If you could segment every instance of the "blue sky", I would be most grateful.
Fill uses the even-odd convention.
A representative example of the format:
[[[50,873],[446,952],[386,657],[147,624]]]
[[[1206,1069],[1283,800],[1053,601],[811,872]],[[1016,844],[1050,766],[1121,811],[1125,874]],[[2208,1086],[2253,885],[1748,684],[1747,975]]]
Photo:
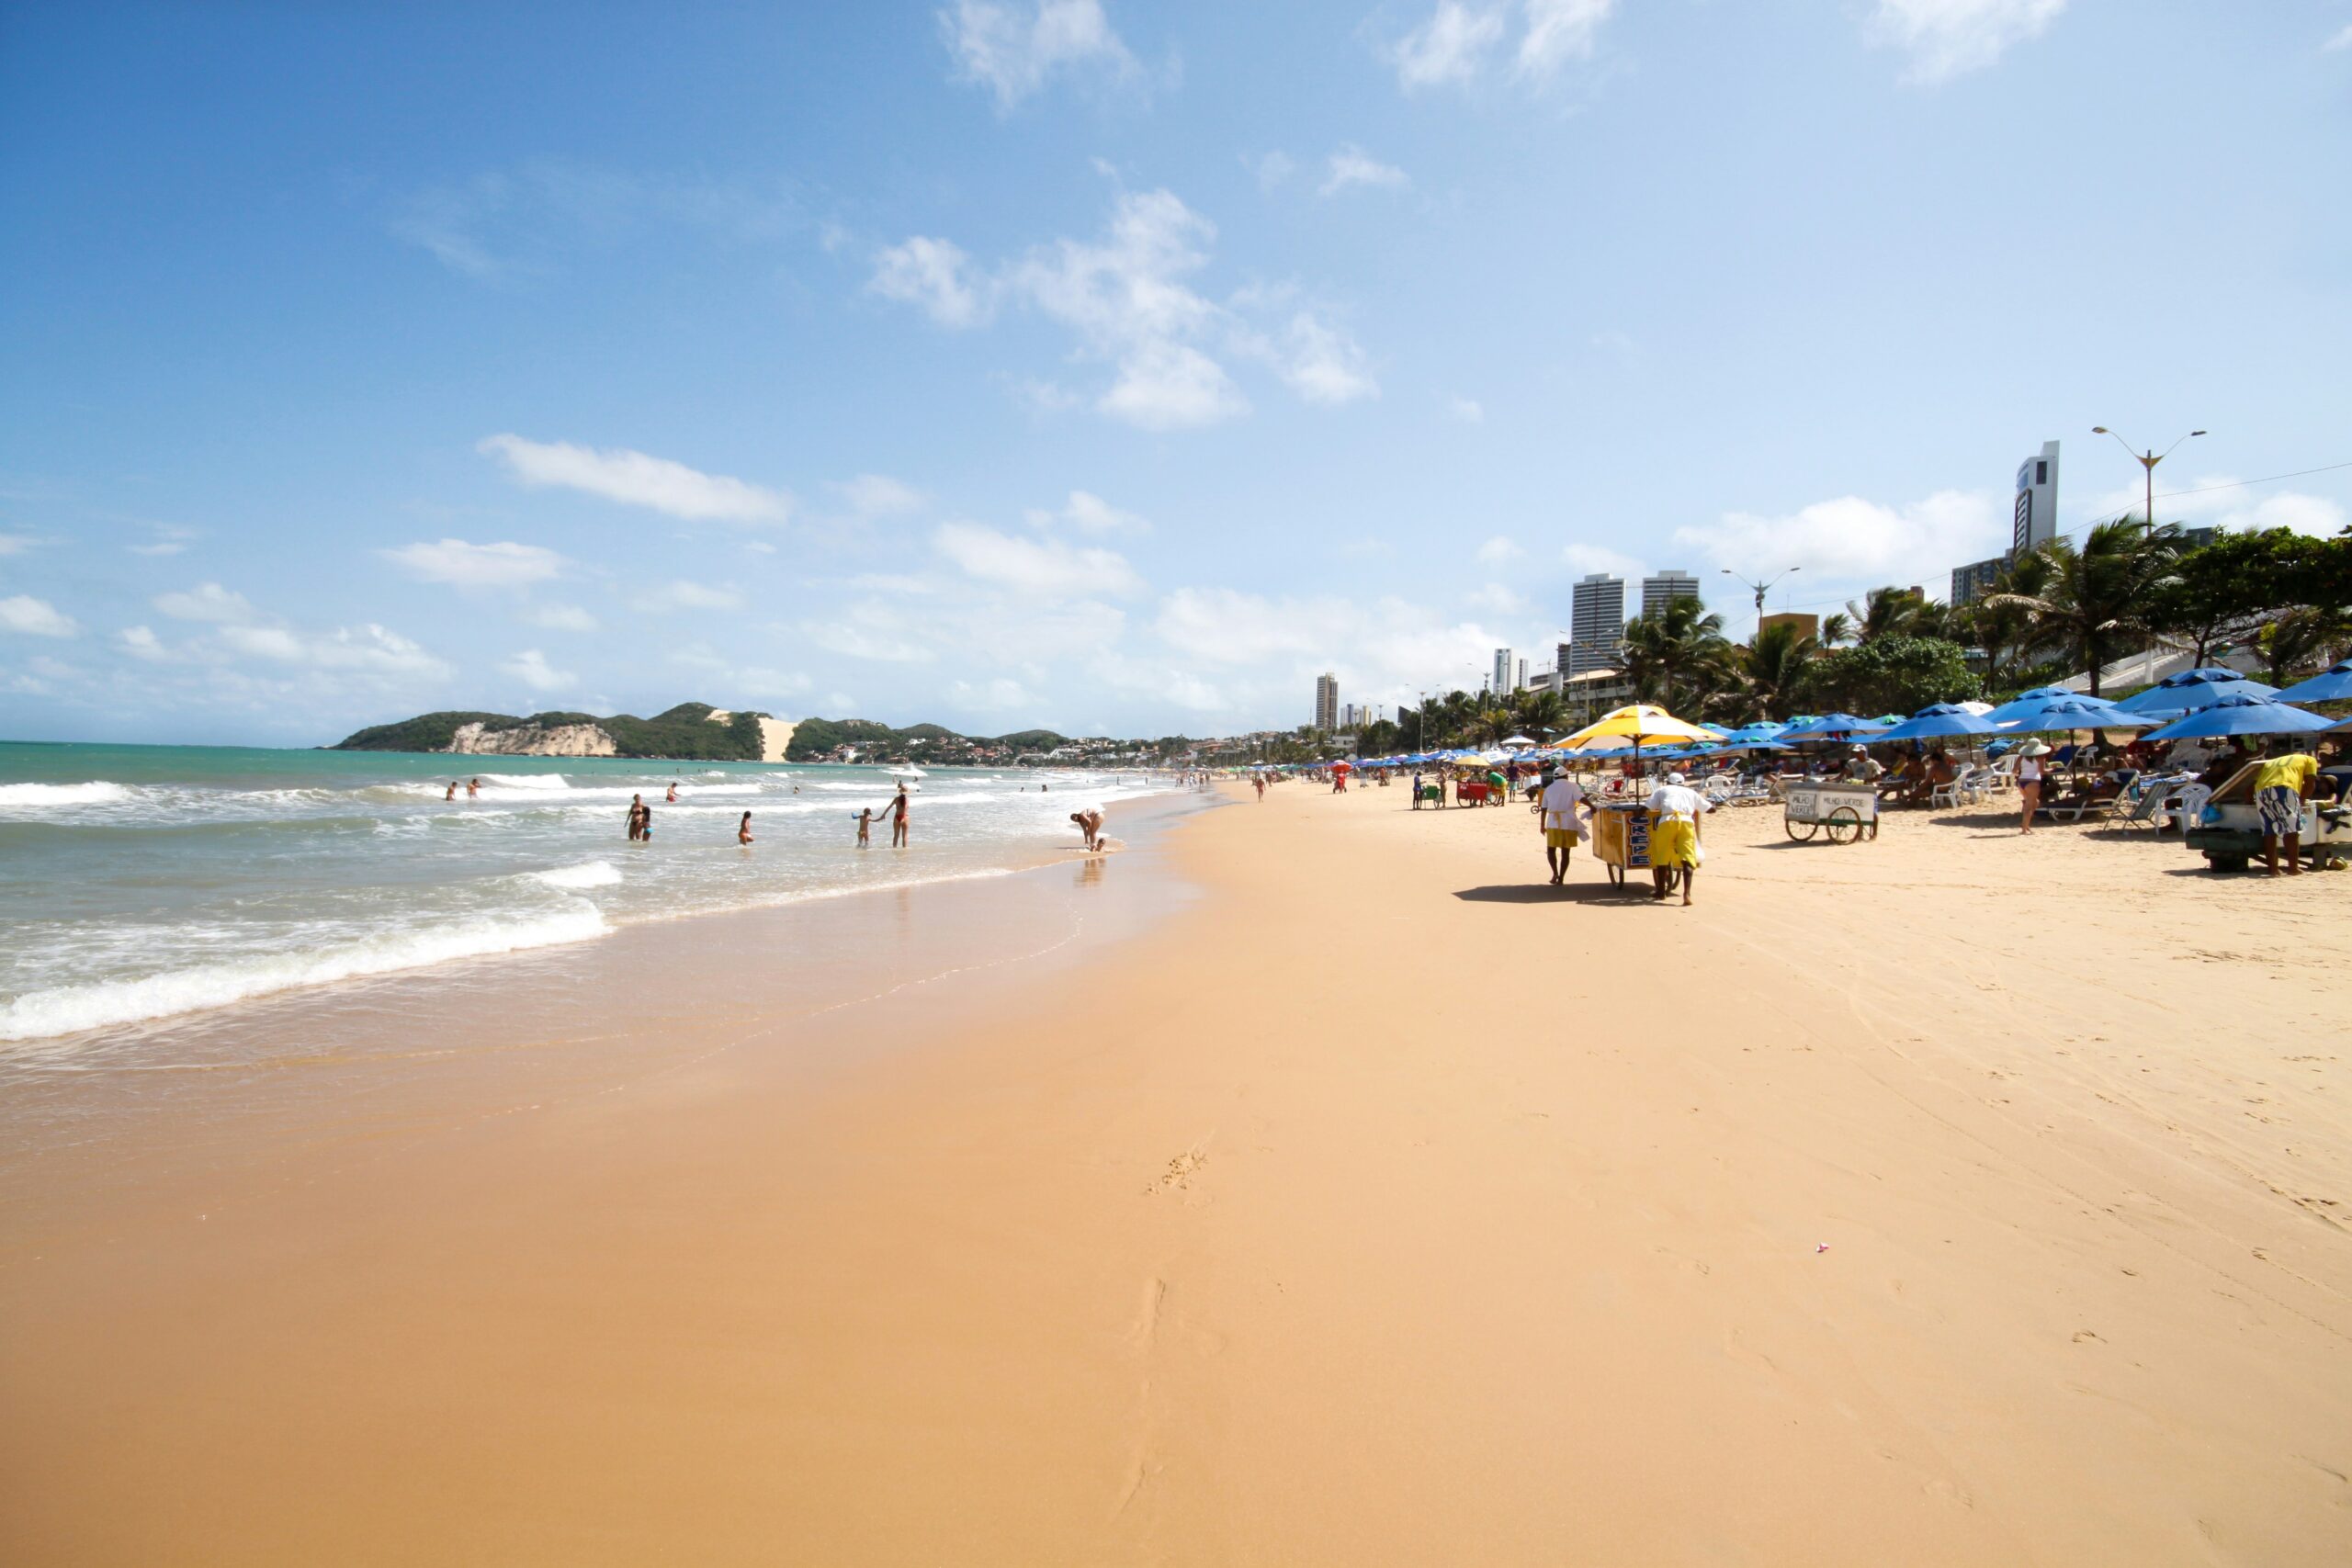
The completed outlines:
[[[2352,503],[2352,469],[2240,483],[2350,461],[2352,0],[1521,0],[1262,5],[874,0],[856,6],[6,6],[0,33],[0,736],[308,744],[430,707],[657,709],[678,700],[1003,729],[1206,734],[1305,720],[1316,671],[1337,670],[1345,700],[1386,703],[1476,678],[1498,643],[1547,660],[1584,570],[1679,567],[1702,573],[1736,633],[1753,617],[1729,577],[1801,565],[1774,604],[1825,609],[1878,581],[1927,584],[2001,546],[2017,461],[2057,437],[2070,525],[2135,499],[2140,469],[2091,424],[2158,445],[2208,427],[2160,469],[2166,517],[2335,532]]]

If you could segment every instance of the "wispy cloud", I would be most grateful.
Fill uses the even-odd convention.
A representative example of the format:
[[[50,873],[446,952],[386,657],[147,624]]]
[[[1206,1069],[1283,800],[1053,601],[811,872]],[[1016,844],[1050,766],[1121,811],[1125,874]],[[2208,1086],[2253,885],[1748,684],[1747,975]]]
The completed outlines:
[[[1410,185],[1410,177],[1400,168],[1379,162],[1351,143],[1344,144],[1329,156],[1327,176],[1318,188],[1319,195],[1329,197],[1352,186],[1403,188]]]
[[[525,624],[545,629],[590,634],[599,629],[599,623],[594,615],[582,606],[561,604],[548,604],[528,606],[516,617]]]
[[[1602,28],[1615,13],[1618,0],[1439,0],[1428,17],[1386,50],[1401,85],[1408,92],[1445,85],[1466,86],[1479,80],[1508,49],[1510,73],[1531,87],[1549,81],[1573,62],[1591,60]],[[1508,42],[1516,30],[1516,44]]]
[[[529,488],[568,488],[619,503],[645,507],[686,520],[711,520],[747,524],[782,523],[791,515],[789,496],[730,477],[706,474],[678,462],[624,448],[596,449],[563,442],[537,443],[510,433],[482,439],[476,449],[503,460],[514,480]]]
[[[874,518],[905,515],[922,510],[926,499],[921,491],[897,479],[878,474],[862,474],[850,480],[835,482],[830,487],[842,497],[854,512],[862,517]]]
[[[563,160],[539,160],[413,191],[396,203],[386,223],[393,237],[422,249],[452,271],[483,282],[519,278],[557,269],[567,257],[582,248],[609,248],[647,231],[687,229],[749,241],[775,240],[796,231],[806,222],[797,200],[780,189],[690,175],[645,175]]]
[[[1467,423],[1481,423],[1484,419],[1484,410],[1480,401],[1456,394],[1448,399],[1448,413],[1456,420]]]
[[[2352,25],[2347,25],[2328,39],[2322,46],[2324,51],[2332,51],[2352,50]]]
[[[1143,429],[1170,431],[1209,426],[1248,412],[1250,402],[1216,355],[1236,354],[1267,362],[1302,398],[1317,402],[1345,402],[1377,390],[1362,350],[1349,335],[1311,310],[1297,310],[1284,326],[1271,331],[1255,323],[1244,309],[1281,295],[1279,290],[1261,291],[1224,306],[1200,293],[1191,280],[1207,265],[1216,227],[1172,194],[1162,189],[1118,195],[1106,233],[1091,242],[1065,238],[1036,249],[985,278],[971,271],[962,252],[943,240],[910,241],[887,252],[872,284],[876,291],[919,304],[946,326],[970,325],[988,318],[983,300],[1016,300],[1072,330],[1085,358],[1112,367],[1113,379],[1094,399],[1099,412]],[[926,275],[905,260],[919,243],[933,264],[953,252],[954,266]]]
[[[500,667],[503,671],[537,692],[546,693],[567,689],[577,682],[574,674],[553,668],[539,649],[532,649],[523,650],[503,662]]]
[[[14,556],[31,549],[37,542],[32,536],[17,534],[0,534],[0,558]]]
[[[960,247],[946,240],[917,236],[880,250],[867,288],[878,296],[918,306],[937,323],[953,329],[981,325],[993,314],[993,284],[971,275],[968,256]]]
[[[253,606],[242,594],[209,581],[189,590],[166,592],[153,598],[153,606],[161,613],[176,619],[212,624],[236,624],[252,622],[258,618]]]
[[[1995,63],[2009,47],[2041,36],[2065,8],[2066,0],[1878,0],[1864,27],[1872,42],[1897,49],[1910,56],[1905,81],[1931,85]]]
[[[20,635],[62,639],[78,637],[81,628],[76,621],[44,600],[21,594],[0,599],[0,631]]]
[[[214,634],[218,646],[233,656],[317,671],[340,672],[407,680],[445,678],[452,672],[449,666],[411,639],[375,623],[315,634],[280,626],[227,625]]]
[[[454,537],[381,550],[380,555],[421,580],[468,589],[521,586],[556,577],[566,568],[564,558],[549,548],[513,542],[474,544]]]
[[[1152,525],[1141,515],[1114,507],[1100,497],[1085,491],[1072,491],[1061,510],[1032,509],[1025,514],[1032,525],[1042,528],[1065,524],[1082,532],[1100,535],[1120,533],[1148,534]]]
[[[1599,31],[1614,12],[1617,0],[1525,0],[1526,28],[1516,54],[1516,68],[1524,75],[1541,76],[1554,73],[1571,62],[1588,60],[1594,56]]]
[[[1139,592],[1143,584],[1123,555],[1104,548],[1069,546],[1057,540],[1023,538],[973,523],[951,521],[935,530],[933,542],[939,554],[974,579],[1025,596],[1054,597],[1124,596]]]
[[[1499,566],[1525,557],[1525,550],[1507,536],[1495,536],[1483,542],[1475,552],[1474,558],[1479,564],[1488,566]]]
[[[1136,60],[1110,25],[1099,0],[1034,0],[1026,6],[1012,0],[961,0],[938,14],[941,30],[959,79],[983,85],[993,94],[1001,111],[1009,111],[1055,76],[1087,72],[1099,80],[1127,81],[1139,74]]]
[[[1400,39],[1389,52],[1402,86],[1408,91],[1433,86],[1468,83],[1477,75],[1487,54],[1502,40],[1505,20],[1499,8],[1468,4],[1464,0],[1440,0],[1429,18]]]
[[[686,610],[726,611],[740,609],[744,603],[743,596],[734,589],[703,584],[685,580],[674,580],[646,592],[634,601],[638,609],[652,613],[669,613]]]

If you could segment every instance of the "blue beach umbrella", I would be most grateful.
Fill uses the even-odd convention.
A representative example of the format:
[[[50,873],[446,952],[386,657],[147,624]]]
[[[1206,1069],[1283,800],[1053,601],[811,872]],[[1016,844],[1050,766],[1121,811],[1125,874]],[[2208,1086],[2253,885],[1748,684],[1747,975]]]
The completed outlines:
[[[1981,716],[1997,728],[2039,709],[2051,701],[2073,698],[2081,694],[2065,686],[2047,685],[2028,690]]]
[[[2144,736],[2150,741],[2234,736],[2320,732],[2336,728],[2331,719],[2272,698],[2250,695],[2232,695],[2209,704]]]
[[[1832,713],[1798,723],[1781,733],[1779,739],[1785,741],[1834,739],[1855,734],[1874,734],[1883,728],[1877,721],[1842,713]]]
[[[1936,703],[1926,707],[1909,718],[1877,736],[1879,740],[1896,740],[1989,735],[1995,732],[1994,725],[1955,705]]]
[[[2323,673],[2278,692],[2275,700],[2287,703],[2307,705],[2313,703],[2352,700],[2352,658],[2337,663]]]
[[[2103,700],[2071,694],[2066,698],[2051,700],[1998,728],[2009,734],[2046,733],[2106,728],[2145,728],[2160,721],[2144,714],[2132,713]]]
[[[2199,710],[2225,698],[2237,695],[2275,696],[2278,689],[2226,668],[2210,667],[2182,672],[2120,701],[2117,705],[2136,713],[2166,714]]]

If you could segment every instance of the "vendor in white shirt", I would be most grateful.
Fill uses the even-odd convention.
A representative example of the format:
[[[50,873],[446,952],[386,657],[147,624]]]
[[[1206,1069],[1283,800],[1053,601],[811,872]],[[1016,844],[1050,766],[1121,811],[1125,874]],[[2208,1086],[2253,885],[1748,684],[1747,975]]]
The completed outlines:
[[[1584,827],[1579,810],[1589,816],[1585,791],[1565,772],[1542,787],[1537,807],[1543,826],[1551,886],[1562,885],[1572,851],[1578,841]]]
[[[1675,771],[1651,793],[1645,804],[1651,818],[1649,853],[1656,899],[1666,899],[1668,868],[1680,867],[1683,906],[1689,907],[1700,855],[1697,822],[1699,815],[1713,808],[1702,794],[1686,786],[1683,773]]]

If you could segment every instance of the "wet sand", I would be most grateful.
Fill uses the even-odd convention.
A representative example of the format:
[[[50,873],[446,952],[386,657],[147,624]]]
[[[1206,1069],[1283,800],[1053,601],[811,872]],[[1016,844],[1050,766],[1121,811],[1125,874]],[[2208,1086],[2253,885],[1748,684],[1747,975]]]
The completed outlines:
[[[13,1562],[2323,1563],[2352,1553],[2352,1105],[2346,1057],[2352,876],[2213,880],[2179,845],[2114,829],[2009,835],[1991,814],[1899,815],[1875,844],[1789,845],[1771,808],[1718,815],[1693,909],[1623,897],[1579,853],[1569,888],[1544,888],[1540,840],[1523,811],[1407,812],[1402,791],[1285,785],[1125,853],[989,882],[915,890],[788,988],[757,980],[786,915],[701,919],[485,968],[496,985],[411,979],[243,1018],[315,1049],[134,1081],[10,1087],[0,1213],[0,1555]]]

